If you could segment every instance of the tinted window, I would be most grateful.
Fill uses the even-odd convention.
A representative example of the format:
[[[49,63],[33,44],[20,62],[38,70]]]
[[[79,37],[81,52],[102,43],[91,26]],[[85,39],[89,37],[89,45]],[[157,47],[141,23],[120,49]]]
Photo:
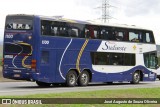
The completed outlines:
[[[71,23],[62,22],[52,21],[42,20],[41,23],[41,34],[43,35],[52,36],[56,36],[71,37],[83,37],[81,36],[82,34],[83,26],[79,25],[81,24]]]
[[[5,53],[19,53],[23,50],[22,49],[20,46],[11,44],[5,44],[4,50],[5,48]]]
[[[91,57],[93,66],[94,65],[119,65],[134,66],[135,64],[135,54],[129,54],[125,53],[127,54],[121,53],[113,53],[99,52],[91,52]]]
[[[156,53],[144,53],[144,63],[147,68],[156,68],[157,64],[157,62],[156,59],[157,61],[156,57]]]
[[[130,53],[126,54],[125,55],[124,65],[130,66],[134,66],[136,61],[135,60],[135,54],[128,54]]]
[[[26,17],[26,20],[23,16],[23,18],[19,17],[8,17],[6,20],[6,24],[5,29],[10,30],[31,30],[33,28],[32,23],[33,25],[33,20],[31,19],[27,19]]]
[[[122,41],[136,42],[145,43],[155,43],[153,33],[150,31],[145,31],[137,29],[138,30],[124,28],[112,27],[113,26],[90,25],[86,24],[72,23],[66,22],[54,21],[42,20],[41,23],[41,33],[42,35],[53,36],[71,37],[87,38],[92,39],[101,39],[105,40]]]
[[[19,54],[17,53],[22,54],[30,54],[32,50],[31,46],[29,45],[25,45],[19,44],[15,45],[17,44],[5,44],[5,48],[4,46],[5,52],[7,54],[12,53]]]
[[[91,26],[87,25],[85,29],[85,38],[96,39],[100,39],[100,34],[99,27],[95,26]]]
[[[101,33],[100,38],[106,40],[123,41],[128,41],[128,34],[127,30],[121,28],[107,27],[103,27],[102,26],[101,31],[100,35]]]
[[[154,36],[153,38],[153,33],[151,32],[144,32],[143,35],[143,42],[146,43],[155,43]]]
[[[48,64],[49,62],[49,52],[47,51],[42,51],[41,54],[41,63],[44,64]]]
[[[110,61],[110,65],[123,65],[124,61],[124,54],[122,53],[110,53],[110,57],[109,55],[110,59],[109,57]]]
[[[109,27],[104,27],[102,28],[101,29],[101,35],[102,39],[109,40],[116,40],[116,35],[115,28]]]
[[[140,42],[139,38],[140,34],[139,32],[129,32],[129,41],[134,42]]]

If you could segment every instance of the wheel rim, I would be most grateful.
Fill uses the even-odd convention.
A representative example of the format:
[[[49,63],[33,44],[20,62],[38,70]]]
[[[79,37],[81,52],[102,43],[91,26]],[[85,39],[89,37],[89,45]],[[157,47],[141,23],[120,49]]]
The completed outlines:
[[[82,73],[81,79],[82,83],[85,83],[83,84],[87,83],[88,79],[88,75],[84,73],[83,75]]]
[[[137,82],[138,82],[140,78],[139,73],[135,73],[134,76],[134,81]]]
[[[76,76],[74,74],[70,74],[69,79],[70,84],[74,84],[76,80]]]

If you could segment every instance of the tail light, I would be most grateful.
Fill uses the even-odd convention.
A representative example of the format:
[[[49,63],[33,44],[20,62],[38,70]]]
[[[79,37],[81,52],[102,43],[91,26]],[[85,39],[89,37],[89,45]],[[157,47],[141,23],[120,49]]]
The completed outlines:
[[[32,60],[31,63],[31,67],[32,69],[36,69],[36,60]]]

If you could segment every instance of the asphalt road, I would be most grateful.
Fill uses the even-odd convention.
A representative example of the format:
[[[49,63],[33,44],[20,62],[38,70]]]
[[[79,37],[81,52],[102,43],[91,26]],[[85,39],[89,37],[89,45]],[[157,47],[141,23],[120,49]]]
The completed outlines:
[[[157,81],[153,82],[142,82],[139,84],[133,85],[135,84],[125,83],[115,83],[111,85],[108,85],[103,83],[89,84],[89,86],[85,87],[69,87],[59,86],[55,86],[47,88],[38,87],[35,82],[1,82],[0,85],[0,96],[15,95],[27,95],[34,94],[51,93],[55,93],[72,92],[85,91],[102,90],[111,90],[122,89],[139,88],[147,88],[160,87],[160,81]]]

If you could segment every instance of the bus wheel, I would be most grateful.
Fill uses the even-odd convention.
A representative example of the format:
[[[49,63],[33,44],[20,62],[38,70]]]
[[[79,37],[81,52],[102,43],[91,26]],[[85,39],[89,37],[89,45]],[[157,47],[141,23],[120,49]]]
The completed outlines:
[[[73,70],[69,71],[69,73],[67,74],[66,81],[66,85],[70,87],[74,87],[76,85],[77,81],[77,73]]]
[[[131,83],[134,84],[138,84],[140,80],[140,72],[136,72],[138,71],[134,72]]]
[[[43,83],[45,82],[36,81],[36,84],[41,87],[50,87],[51,85],[51,83]]]
[[[80,75],[78,79],[78,85],[81,86],[87,86],[89,82],[89,77],[90,79],[89,74],[87,71],[83,71]]]

